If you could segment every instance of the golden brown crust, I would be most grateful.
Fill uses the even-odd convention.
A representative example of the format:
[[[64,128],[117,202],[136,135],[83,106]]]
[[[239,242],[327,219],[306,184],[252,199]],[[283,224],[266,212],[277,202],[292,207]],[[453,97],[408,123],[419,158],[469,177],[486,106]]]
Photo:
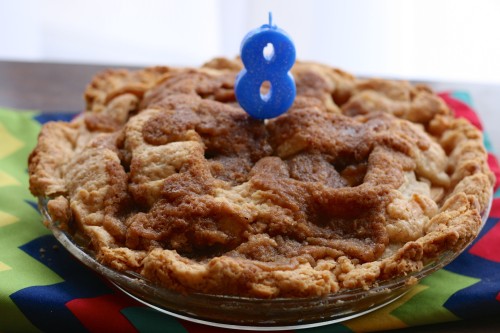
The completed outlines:
[[[38,144],[29,159],[30,189],[34,195],[49,197],[49,213],[62,223],[71,223],[90,239],[100,261],[118,270],[132,270],[172,290],[260,297],[303,297],[325,295],[347,288],[367,288],[379,281],[416,271],[445,251],[458,251],[477,235],[483,213],[490,201],[493,176],[488,168],[481,133],[466,121],[455,119],[442,101],[426,87],[377,79],[362,80],[340,70],[319,64],[297,62],[293,69],[298,94],[292,108],[282,116],[265,122],[253,119],[239,108],[234,95],[234,79],[241,66],[240,61],[218,58],[197,69],[156,67],[135,72],[107,71],[96,76],[86,91],[87,112],[70,123],[49,123],[42,129]]]
[[[95,76],[92,81],[87,87],[84,96],[86,103],[86,110],[96,113],[102,112],[105,106],[116,97],[125,94],[131,94],[141,98],[145,92],[170,73],[176,70],[165,67],[158,66],[132,72],[122,69],[104,71]]]

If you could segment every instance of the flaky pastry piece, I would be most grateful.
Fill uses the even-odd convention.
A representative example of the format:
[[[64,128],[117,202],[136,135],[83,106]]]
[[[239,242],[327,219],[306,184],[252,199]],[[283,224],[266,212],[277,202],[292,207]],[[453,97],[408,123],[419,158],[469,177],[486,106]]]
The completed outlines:
[[[117,270],[132,270],[159,285],[184,293],[196,292],[266,298],[323,296],[351,288],[368,288],[381,281],[415,272],[447,251],[461,251],[477,234],[481,225],[481,215],[489,205],[494,178],[489,169],[480,131],[463,119],[455,119],[441,99],[424,86],[414,86],[406,82],[356,78],[348,73],[321,64],[297,62],[292,70],[297,86],[297,97],[291,109],[280,117],[264,121],[251,118],[238,106],[234,94],[234,79],[241,67],[239,60],[215,59],[200,68],[176,68],[156,67],[134,72],[110,70],[96,76],[85,92],[88,110],[70,123],[59,122],[44,124],[36,147],[29,158],[30,190],[36,197],[49,197],[48,212],[66,229],[86,236],[99,261]]]

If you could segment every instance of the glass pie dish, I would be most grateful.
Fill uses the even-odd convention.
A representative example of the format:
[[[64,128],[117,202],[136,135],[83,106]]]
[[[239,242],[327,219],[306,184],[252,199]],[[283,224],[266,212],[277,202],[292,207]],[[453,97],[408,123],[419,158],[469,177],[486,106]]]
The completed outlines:
[[[95,259],[95,254],[88,246],[90,241],[80,233],[72,234],[60,228],[58,222],[51,218],[47,208],[48,198],[39,198],[39,207],[48,227],[59,242],[79,261],[108,280],[126,294],[151,308],[175,317],[194,322],[218,327],[249,330],[282,330],[315,327],[339,322],[358,317],[382,307],[398,299],[411,289],[418,281],[445,266],[457,257],[461,252],[446,251],[433,261],[429,262],[419,271],[390,280],[382,281],[368,289],[361,288],[341,291],[324,297],[304,298],[286,298],[264,299],[195,293],[189,294],[178,293],[156,285],[137,273],[130,271],[120,272],[103,265]],[[491,199],[488,208],[481,214],[483,227],[488,217],[492,201]]]

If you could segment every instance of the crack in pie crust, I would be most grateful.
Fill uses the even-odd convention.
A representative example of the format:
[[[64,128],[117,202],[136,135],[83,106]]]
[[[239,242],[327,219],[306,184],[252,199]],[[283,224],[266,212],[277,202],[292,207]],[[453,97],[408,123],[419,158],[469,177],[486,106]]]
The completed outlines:
[[[109,70],[95,76],[85,92],[86,111],[70,123],[52,122],[43,126],[37,145],[29,157],[30,189],[35,196],[49,198],[48,211],[63,229],[84,234],[99,261],[117,270],[131,270],[166,288],[185,293],[195,292],[264,298],[321,296],[352,288],[368,288],[382,281],[417,271],[446,251],[460,251],[478,234],[482,217],[491,197],[494,178],[487,165],[487,156],[480,131],[463,119],[455,119],[445,104],[427,87],[404,82],[375,79],[358,79],[347,73],[321,64],[297,62],[292,70],[297,86],[297,97],[292,108],[280,117],[264,121],[252,119],[237,104],[233,90],[234,78],[241,68],[239,60],[215,59],[200,68],[155,67],[137,71]]]

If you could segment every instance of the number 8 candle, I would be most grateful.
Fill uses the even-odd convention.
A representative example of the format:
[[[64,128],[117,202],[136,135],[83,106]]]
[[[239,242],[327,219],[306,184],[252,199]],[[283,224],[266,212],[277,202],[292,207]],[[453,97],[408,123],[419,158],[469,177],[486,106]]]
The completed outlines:
[[[249,32],[244,38],[241,45],[241,58],[245,68],[238,74],[235,84],[235,91],[236,97],[241,107],[254,118],[263,119],[276,117],[287,111],[292,105],[296,95],[296,88],[294,79],[289,71],[294,64],[296,55],[294,44],[288,34],[283,30],[272,24],[272,14],[269,12],[269,23]],[[267,83],[269,90],[266,95],[260,91],[265,88]]]

